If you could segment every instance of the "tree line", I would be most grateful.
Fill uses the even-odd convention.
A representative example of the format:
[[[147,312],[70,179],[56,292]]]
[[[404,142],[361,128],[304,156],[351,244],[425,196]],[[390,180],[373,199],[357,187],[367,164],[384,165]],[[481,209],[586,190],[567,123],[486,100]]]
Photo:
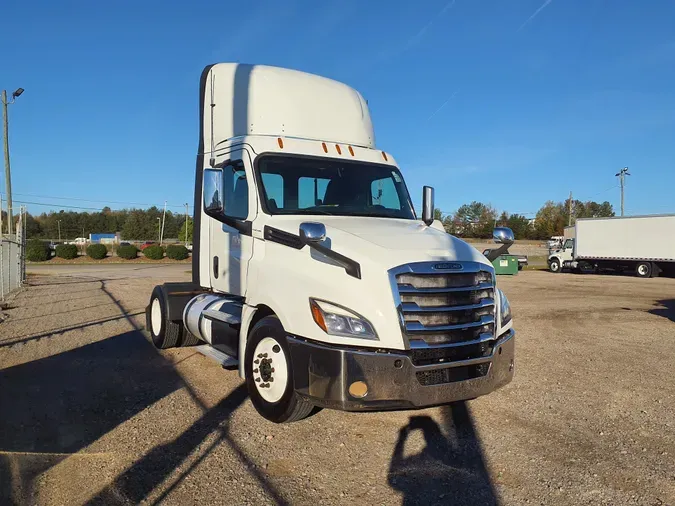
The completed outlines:
[[[510,214],[505,211],[500,213],[491,205],[476,201],[460,206],[454,213],[444,214],[439,210],[435,210],[435,218],[441,220],[447,232],[459,237],[488,238],[492,237],[492,231],[495,226],[505,226],[512,229],[517,239],[531,239],[544,240],[557,235],[563,235],[564,227],[570,223],[574,224],[577,218],[604,217],[616,216],[612,206],[608,201],[600,203],[590,201],[568,200],[561,202],[547,201],[539,210],[533,220],[521,214]]]
[[[37,215],[26,214],[26,234],[29,239],[34,238],[59,241],[59,229],[61,241],[65,241],[81,237],[89,238],[89,234],[104,233],[120,233],[122,240],[159,240],[163,210],[154,206],[147,209],[134,209],[112,210],[108,207],[104,207],[100,212],[85,212],[63,211],[44,213]],[[186,233],[186,215],[166,210],[163,238],[185,241]],[[188,217],[188,241],[192,241],[192,217]],[[3,232],[7,233],[7,223],[6,214],[3,210],[2,214],[3,226]]]
[[[563,202],[547,201],[538,211],[534,221],[521,214],[510,214],[505,211],[500,213],[490,204],[475,201],[461,206],[454,213],[444,214],[440,209],[435,209],[435,217],[442,222],[447,232],[460,237],[490,238],[494,226],[506,226],[512,229],[517,239],[547,239],[555,235],[562,235],[564,227],[570,222],[574,223],[577,218],[596,217],[610,217],[615,215],[612,205],[608,202],[581,201],[569,199]],[[87,237],[92,233],[121,233],[121,240],[159,240],[163,210],[154,206],[147,209],[131,209],[115,210],[105,207],[99,212],[58,211],[35,215],[27,214],[26,226],[28,238],[59,240],[59,230],[62,241],[71,240],[77,237]],[[163,238],[185,241],[186,227],[185,214],[166,211]],[[192,241],[192,217],[188,217],[187,227],[188,241]],[[7,231],[6,213],[2,211],[3,233]],[[570,221],[570,208],[572,217]]]

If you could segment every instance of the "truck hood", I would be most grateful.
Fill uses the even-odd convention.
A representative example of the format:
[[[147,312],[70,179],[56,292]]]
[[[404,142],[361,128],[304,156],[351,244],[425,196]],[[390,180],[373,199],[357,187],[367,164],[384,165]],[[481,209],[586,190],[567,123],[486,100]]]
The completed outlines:
[[[372,262],[383,264],[386,269],[399,265],[412,262],[446,260],[479,262],[487,265],[491,265],[484,255],[467,243],[445,232],[426,225],[422,221],[386,218],[328,216],[308,216],[304,217],[274,216],[267,224],[293,234],[298,234],[299,226],[302,222],[310,221],[323,223],[326,227],[327,240],[333,250],[361,262],[367,259]]]

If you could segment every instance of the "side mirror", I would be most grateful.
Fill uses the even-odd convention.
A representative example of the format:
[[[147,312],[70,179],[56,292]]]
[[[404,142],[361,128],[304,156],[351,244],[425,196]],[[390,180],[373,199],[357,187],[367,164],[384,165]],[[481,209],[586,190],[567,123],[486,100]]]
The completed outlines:
[[[320,242],[324,240],[326,236],[326,229],[324,223],[310,222],[302,222],[299,227],[299,234],[301,241],[305,244],[312,243],[316,243]]]
[[[223,178],[223,173],[222,169],[205,169],[203,179],[203,201],[205,212],[213,214],[222,213],[224,209],[222,198]]]
[[[428,227],[432,224],[434,220],[434,188],[429,186],[423,186],[423,199],[422,220]]]
[[[514,240],[514,235],[511,229],[507,227],[498,227],[493,230],[493,240],[497,243],[508,245],[513,244]]]

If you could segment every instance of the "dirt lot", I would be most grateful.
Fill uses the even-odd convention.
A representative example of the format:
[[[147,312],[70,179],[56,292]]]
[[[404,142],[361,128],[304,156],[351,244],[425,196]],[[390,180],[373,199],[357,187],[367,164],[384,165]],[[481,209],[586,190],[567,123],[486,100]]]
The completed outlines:
[[[53,505],[72,504],[347,504],[675,504],[675,300],[675,280],[562,274],[532,271],[498,279],[513,303],[517,332],[517,370],[514,382],[500,391],[467,403],[415,412],[352,414],[325,410],[304,421],[279,427],[257,416],[238,377],[189,348],[158,353],[140,333],[143,309],[155,282],[188,277],[183,265],[152,269],[88,270],[76,276],[74,270],[33,278],[31,286],[18,295],[0,328],[0,503]]]

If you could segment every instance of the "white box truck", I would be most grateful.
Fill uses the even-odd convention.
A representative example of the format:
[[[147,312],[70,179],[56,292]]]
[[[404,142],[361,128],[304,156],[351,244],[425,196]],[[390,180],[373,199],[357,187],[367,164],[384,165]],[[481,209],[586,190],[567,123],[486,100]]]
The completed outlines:
[[[675,268],[675,215],[651,215],[644,216],[579,219],[571,230],[565,229],[565,242],[562,247],[549,255],[548,261],[550,272],[560,272],[565,268],[585,272],[595,272],[603,269],[634,272],[638,277],[654,277],[663,272],[671,273]]]
[[[196,171],[192,283],[168,283],[154,287],[146,313],[146,326],[158,349],[202,343],[201,351],[235,368],[246,383],[254,407],[264,417],[276,423],[300,420],[316,406],[356,411],[413,408],[439,405],[487,394],[510,382],[514,373],[515,338],[508,299],[496,286],[493,266],[478,250],[445,232],[439,221],[433,221],[433,188],[424,187],[422,220],[416,215],[402,175],[392,155],[376,148],[368,104],[357,91],[339,82],[301,72],[266,66],[215,64],[204,69],[200,85],[200,129]],[[495,229],[495,241],[506,245],[514,239],[510,229]]]

